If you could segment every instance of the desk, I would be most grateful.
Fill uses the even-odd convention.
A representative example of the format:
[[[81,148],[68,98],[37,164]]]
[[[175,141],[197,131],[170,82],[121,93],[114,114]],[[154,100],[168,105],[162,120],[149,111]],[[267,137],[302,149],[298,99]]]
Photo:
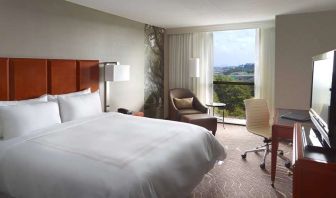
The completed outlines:
[[[318,151],[310,150],[304,147],[303,139],[302,135],[304,132],[307,136],[311,126],[302,125],[303,129],[299,123],[294,126],[293,151],[293,197],[296,198],[317,197],[330,198],[335,198],[336,167],[336,158],[335,151],[333,151],[323,148]]]
[[[277,108],[275,111],[274,122],[272,126],[272,142],[271,169],[271,176],[272,186],[274,186],[275,177],[276,173],[277,156],[278,144],[279,146],[279,141],[284,139],[291,140],[293,139],[293,129],[294,125],[297,121],[290,120],[281,118],[280,116],[286,113],[290,112],[302,114],[308,114],[308,110],[303,110],[285,109]]]
[[[205,105],[208,107],[212,107],[213,109],[213,117],[215,112],[215,107],[220,108],[218,109],[223,109],[223,116],[222,114],[223,118],[223,128],[224,126],[224,109],[226,105],[225,103],[218,103],[215,102],[211,103]]]

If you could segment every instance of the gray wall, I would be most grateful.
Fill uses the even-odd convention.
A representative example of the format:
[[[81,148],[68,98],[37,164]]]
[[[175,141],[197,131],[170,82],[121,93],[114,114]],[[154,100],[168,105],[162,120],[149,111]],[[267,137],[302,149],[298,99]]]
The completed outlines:
[[[312,57],[319,54],[336,48],[336,11],[330,11],[324,12],[302,14],[278,16],[276,18],[276,43],[275,66],[275,107],[301,109],[308,109],[310,105],[310,100],[312,68]]]
[[[127,82],[116,82],[111,84],[111,109],[114,110],[119,107],[125,107],[134,110],[139,110],[143,108],[144,100],[144,24],[136,22],[123,18],[80,6],[61,0],[1,0],[0,13],[0,57],[7,57],[49,58],[66,59],[97,59],[101,61],[118,61],[122,64],[127,64],[131,65],[131,80]]]

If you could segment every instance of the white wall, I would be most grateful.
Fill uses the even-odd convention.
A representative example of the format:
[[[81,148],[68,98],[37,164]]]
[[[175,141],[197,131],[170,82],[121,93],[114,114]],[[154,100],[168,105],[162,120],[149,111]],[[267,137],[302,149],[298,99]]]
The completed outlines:
[[[119,107],[125,107],[134,110],[139,110],[143,108],[144,100],[144,24],[140,23],[80,6],[61,0],[31,0],[27,1],[17,0],[2,0],[0,8],[0,57],[17,57],[40,58],[75,59],[97,59],[101,61],[118,61],[122,64],[127,64],[131,65],[131,80],[127,82],[112,83],[111,88],[111,109],[113,110]]]
[[[276,43],[275,66],[275,106],[283,108],[304,109],[308,109],[310,106],[310,100],[312,68],[312,57],[319,54],[336,48],[336,11],[327,11],[329,12],[324,12],[301,14],[277,16],[276,19]]]

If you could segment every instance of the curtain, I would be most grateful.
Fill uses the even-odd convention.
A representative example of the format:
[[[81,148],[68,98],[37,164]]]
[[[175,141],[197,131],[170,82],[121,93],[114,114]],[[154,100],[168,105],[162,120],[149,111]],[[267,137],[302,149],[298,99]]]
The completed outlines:
[[[212,102],[213,88],[213,34],[208,32],[199,32],[197,33],[177,34],[173,35],[169,35],[168,39],[169,51],[169,85],[170,89],[175,88],[187,88],[193,91],[194,93],[202,103]],[[189,75],[189,58],[200,58],[200,78],[191,78]]]
[[[272,119],[274,112],[274,83],[275,61],[275,30],[274,26],[269,28],[262,28],[258,29],[256,42],[257,46],[257,57],[255,69],[255,97],[264,99],[267,101],[270,112]]]

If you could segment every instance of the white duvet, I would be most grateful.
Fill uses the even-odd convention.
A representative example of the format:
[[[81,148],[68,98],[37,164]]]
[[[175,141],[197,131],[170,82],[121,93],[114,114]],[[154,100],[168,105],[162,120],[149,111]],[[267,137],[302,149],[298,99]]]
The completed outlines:
[[[212,168],[217,160],[223,160],[225,156],[224,147],[204,128],[189,124],[131,116],[115,113],[108,113],[91,118],[64,123],[47,129],[38,131],[32,135],[20,137],[0,142],[0,190],[16,198],[86,198],[127,197],[186,197],[201,180],[204,174]]]

